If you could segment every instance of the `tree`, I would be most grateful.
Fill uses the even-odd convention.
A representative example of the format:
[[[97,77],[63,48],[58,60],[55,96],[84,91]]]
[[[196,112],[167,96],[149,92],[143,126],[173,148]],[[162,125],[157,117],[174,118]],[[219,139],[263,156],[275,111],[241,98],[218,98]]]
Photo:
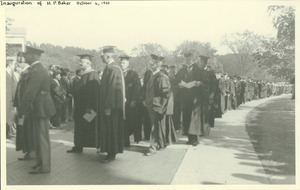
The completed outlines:
[[[199,56],[201,55],[205,56],[209,56],[210,58],[208,62],[209,65],[216,71],[223,71],[223,69],[222,65],[214,56],[214,54],[218,51],[212,47],[211,48],[211,44],[207,42],[204,43],[199,41],[190,41],[186,40],[188,41],[184,41],[178,45],[176,49],[173,53],[173,55],[175,58],[175,64],[178,66],[184,62],[183,54],[187,51],[193,51],[194,53],[194,57],[196,62],[199,61]]]
[[[239,74],[244,77],[251,68],[253,64],[253,54],[261,45],[261,41],[262,37],[247,30],[242,33],[234,33],[227,35],[224,36],[221,44],[227,46],[232,52],[235,56],[239,64]]]
[[[132,53],[135,57],[131,59],[131,68],[137,72],[138,72],[139,76],[141,77],[149,67],[149,63],[151,59],[150,55],[153,54],[155,54],[161,56],[168,57],[170,54],[169,50],[161,45],[156,43],[142,43],[144,44],[139,44],[132,49]],[[169,63],[169,60],[166,59],[167,63]]]
[[[277,34],[276,38],[267,38],[263,40],[262,46],[254,55],[255,59],[262,68],[267,68],[269,73],[278,78],[283,78],[289,80],[294,77],[295,69],[295,8],[288,6],[269,6],[268,9],[269,16],[273,17],[273,25],[276,30],[277,28]]]
[[[273,17],[273,25],[277,30],[277,39],[282,42],[284,42],[282,41],[289,42],[291,46],[292,45],[294,44],[295,36],[295,9],[294,7],[286,6],[269,6],[267,11],[269,14],[269,16]]]

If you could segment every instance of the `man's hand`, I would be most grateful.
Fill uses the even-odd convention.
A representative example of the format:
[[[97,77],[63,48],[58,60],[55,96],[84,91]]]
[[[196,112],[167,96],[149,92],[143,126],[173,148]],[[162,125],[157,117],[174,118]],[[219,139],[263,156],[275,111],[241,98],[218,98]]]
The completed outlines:
[[[110,116],[111,114],[111,109],[109,108],[105,108],[105,114],[106,116]]]

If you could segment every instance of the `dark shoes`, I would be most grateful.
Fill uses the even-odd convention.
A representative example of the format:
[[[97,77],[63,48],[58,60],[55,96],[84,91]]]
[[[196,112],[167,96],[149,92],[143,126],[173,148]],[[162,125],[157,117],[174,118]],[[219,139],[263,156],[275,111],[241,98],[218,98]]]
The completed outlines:
[[[191,142],[190,141],[186,142],[187,145],[191,145],[196,146],[199,144],[199,141],[197,141]]]
[[[199,141],[196,141],[192,143],[193,146],[197,146],[199,143]]]
[[[74,147],[70,150],[67,150],[67,153],[82,153],[83,152],[83,148],[80,148]]]
[[[107,163],[111,162],[115,160],[115,155],[107,155],[105,159],[101,160],[100,163]]]

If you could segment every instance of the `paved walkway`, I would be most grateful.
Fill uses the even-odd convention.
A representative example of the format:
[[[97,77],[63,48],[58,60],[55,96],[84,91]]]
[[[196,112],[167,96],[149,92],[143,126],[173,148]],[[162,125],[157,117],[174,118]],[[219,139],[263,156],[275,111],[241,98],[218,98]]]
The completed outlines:
[[[143,153],[147,151],[148,141],[141,144],[133,144],[131,148],[126,149],[123,154],[118,155],[116,161],[108,164],[103,164],[99,163],[100,159],[104,158],[105,154],[97,154],[95,149],[84,149],[83,154],[67,154],[66,150],[72,146],[73,136],[72,132],[67,132],[56,130],[51,130],[51,173],[47,174],[33,175],[28,174],[30,166],[33,165],[33,161],[17,161],[17,157],[21,157],[23,153],[15,152],[14,142],[8,140],[6,145],[7,155],[7,185],[85,185],[89,184],[93,185],[114,184],[256,184],[269,184],[270,182],[262,167],[261,163],[258,159],[245,129],[245,118],[252,108],[266,101],[282,97],[282,96],[265,99],[252,101],[240,106],[238,110],[233,110],[226,113],[222,119],[217,119],[215,128],[213,128],[209,137],[202,138],[199,146],[195,147],[183,144],[188,140],[184,137],[180,137],[178,143],[169,147],[164,151],[159,152],[155,155],[150,157],[143,156]]]
[[[268,176],[267,176],[257,155],[252,145],[246,130],[246,116],[253,108],[267,101],[281,98],[288,95],[282,95],[280,96],[272,97],[265,99],[251,101],[241,106],[236,110],[232,110],[224,114],[221,119],[216,119],[216,126],[208,137],[202,138],[200,146],[194,147],[190,146],[176,174],[173,179],[171,184],[272,184]]]

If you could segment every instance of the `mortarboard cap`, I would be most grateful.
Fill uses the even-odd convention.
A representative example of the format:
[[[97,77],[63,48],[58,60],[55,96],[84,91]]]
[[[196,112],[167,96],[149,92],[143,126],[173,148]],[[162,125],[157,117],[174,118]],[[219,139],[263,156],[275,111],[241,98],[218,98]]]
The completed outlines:
[[[94,56],[87,54],[81,54],[76,56],[80,57],[80,59],[86,59],[91,61],[91,58]]]
[[[44,51],[40,49],[35,48],[27,46],[26,47],[25,52],[22,54],[29,54],[42,55],[40,54],[44,53]]]
[[[114,53],[114,47],[116,46],[104,46],[103,49],[103,53]]]

